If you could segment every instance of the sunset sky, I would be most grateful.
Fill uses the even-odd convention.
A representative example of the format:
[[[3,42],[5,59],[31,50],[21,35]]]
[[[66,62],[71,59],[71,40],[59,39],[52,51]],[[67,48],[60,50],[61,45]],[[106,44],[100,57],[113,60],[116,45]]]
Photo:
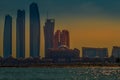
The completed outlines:
[[[36,2],[38,4],[41,22],[41,56],[44,56],[44,45],[43,28],[47,15],[47,11],[49,15],[49,18],[51,18],[55,19],[55,30],[58,29],[63,30],[61,29],[65,29],[69,30],[70,34],[70,46],[73,50],[73,48],[77,48],[81,50],[81,47],[107,47],[109,50],[109,56],[111,53],[112,46],[120,46],[120,0],[0,0],[0,55],[2,55],[3,51],[3,38],[4,22],[4,18],[6,14],[10,14],[13,18],[13,56],[15,56],[16,52],[16,18],[17,10],[20,9],[25,9],[26,13],[26,57],[30,56],[29,55],[29,6],[32,2]]]

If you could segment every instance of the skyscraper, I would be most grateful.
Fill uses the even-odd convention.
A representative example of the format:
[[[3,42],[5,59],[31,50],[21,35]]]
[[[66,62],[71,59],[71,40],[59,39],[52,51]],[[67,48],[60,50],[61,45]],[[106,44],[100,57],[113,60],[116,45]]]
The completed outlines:
[[[57,30],[54,35],[54,40],[53,45],[54,43],[54,48],[58,48],[59,45],[60,47],[60,37],[61,31],[59,30]]]
[[[67,30],[62,30],[61,34],[60,35],[60,41],[61,45],[65,45],[69,48],[70,47],[69,40],[69,31]]]
[[[16,57],[19,58],[25,58],[25,11],[23,10],[18,10],[17,13],[16,28],[16,48],[17,46],[16,51]]]
[[[34,58],[35,57],[39,57],[40,49],[40,19],[38,7],[36,3],[32,3],[30,6],[30,56]]]
[[[47,57],[47,54],[48,48],[53,48],[53,44],[54,30],[55,20],[53,19],[47,19],[45,23],[44,29],[44,33],[45,43],[45,57]]]
[[[10,15],[6,15],[5,18],[4,31],[3,45],[3,54],[4,58],[8,58],[8,57],[12,56],[12,17]]]
[[[69,48],[70,48],[70,44],[69,35],[69,31],[67,30],[62,30],[62,32],[59,30],[57,30],[54,35],[54,48],[58,48],[59,46],[64,45],[68,47]]]

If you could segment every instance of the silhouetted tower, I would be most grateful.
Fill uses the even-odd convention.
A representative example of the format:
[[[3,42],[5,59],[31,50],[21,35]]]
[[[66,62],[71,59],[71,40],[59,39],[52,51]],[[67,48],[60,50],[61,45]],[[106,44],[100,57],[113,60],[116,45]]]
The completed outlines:
[[[23,10],[18,10],[17,13],[16,26],[16,57],[19,58],[25,58],[25,11]]]
[[[54,48],[58,48],[59,46],[64,45],[68,47],[69,49],[70,47],[70,42],[69,35],[69,31],[67,30],[62,30],[62,32],[59,30],[57,30],[54,35]]]
[[[66,45],[69,49],[70,45],[69,42],[70,44],[69,37],[69,31],[67,30],[62,30],[61,34],[60,35],[60,44],[62,45]]]
[[[59,30],[57,30],[54,35],[54,43],[53,41],[54,48],[58,48],[59,45],[60,47],[60,37],[61,31]]]
[[[47,57],[47,52],[49,48],[53,48],[53,42],[54,32],[55,20],[53,19],[47,19],[45,23],[44,29],[44,33],[45,43],[45,57]]]
[[[34,58],[35,57],[39,57],[40,51],[40,19],[38,7],[36,3],[32,3],[30,6],[30,56]]]
[[[3,54],[4,58],[8,58],[8,57],[12,56],[12,17],[10,15],[6,15],[5,18],[4,31],[3,44]]]

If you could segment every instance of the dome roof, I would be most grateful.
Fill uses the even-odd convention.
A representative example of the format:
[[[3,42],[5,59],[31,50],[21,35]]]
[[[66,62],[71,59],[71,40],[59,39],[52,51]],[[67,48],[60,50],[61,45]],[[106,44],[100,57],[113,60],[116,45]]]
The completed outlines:
[[[58,47],[58,48],[62,49],[60,48],[65,49],[69,49],[66,45],[62,45]]]

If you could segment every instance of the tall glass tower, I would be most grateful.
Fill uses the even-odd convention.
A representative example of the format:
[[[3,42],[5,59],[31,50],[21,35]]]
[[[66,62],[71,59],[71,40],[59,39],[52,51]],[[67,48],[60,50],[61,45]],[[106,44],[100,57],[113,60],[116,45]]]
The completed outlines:
[[[49,48],[53,48],[53,42],[54,34],[54,30],[55,20],[53,19],[47,19],[45,23],[44,29],[44,33],[45,43],[45,57],[47,57],[47,52]]]
[[[10,15],[6,15],[5,18],[4,31],[3,44],[3,54],[4,58],[8,58],[8,57],[12,56],[12,17]]]
[[[40,49],[40,19],[38,7],[36,3],[32,3],[30,6],[30,57],[36,58],[34,57],[39,57]]]
[[[17,46],[16,51],[16,57],[19,58],[25,58],[25,11],[23,10],[18,10],[17,13],[16,26],[16,48]]]

